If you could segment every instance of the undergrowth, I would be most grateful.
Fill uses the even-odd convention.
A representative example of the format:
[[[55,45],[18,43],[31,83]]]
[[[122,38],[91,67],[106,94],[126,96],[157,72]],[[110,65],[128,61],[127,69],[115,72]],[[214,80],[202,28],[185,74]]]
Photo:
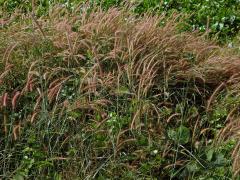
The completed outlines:
[[[0,170],[1,178],[28,179],[42,178],[47,179],[206,179],[239,179],[240,164],[239,153],[239,83],[240,57],[231,50],[217,46],[214,42],[210,42],[197,33],[180,32],[183,23],[181,15],[172,15],[171,17],[146,15],[139,18],[126,9],[113,8],[103,12],[100,8],[90,9],[85,5],[70,12],[60,7],[54,8],[48,15],[37,18],[33,15],[14,15],[15,20],[0,29],[0,96],[0,117],[1,121],[0,152]]]

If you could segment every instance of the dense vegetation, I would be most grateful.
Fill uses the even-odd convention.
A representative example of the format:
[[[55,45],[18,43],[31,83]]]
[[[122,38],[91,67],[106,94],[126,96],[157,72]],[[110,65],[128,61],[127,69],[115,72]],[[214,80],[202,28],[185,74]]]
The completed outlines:
[[[89,2],[92,6],[101,5],[105,9],[114,6],[121,6],[128,5],[132,6],[132,10],[137,14],[141,14],[145,12],[154,12],[155,14],[159,14],[166,13],[170,14],[175,11],[189,14],[187,21],[189,25],[186,29],[191,30],[200,30],[201,32],[210,31],[210,35],[217,35],[217,36],[221,42],[225,42],[231,40],[238,32],[240,28],[240,0],[173,0],[134,0],[130,1],[118,0],[90,0]],[[16,1],[8,0],[0,1],[0,5],[4,11],[11,13],[17,9],[23,12],[27,12],[32,10],[31,1],[27,0],[14,0]],[[36,14],[40,16],[47,13],[50,8],[57,2],[54,0],[37,0],[35,6]],[[85,2],[85,0],[60,0],[56,1],[68,9],[71,9],[81,3]]]
[[[205,32],[207,26],[223,42],[237,37],[239,25],[238,1],[176,1],[136,1],[131,5],[127,5],[120,1],[102,0],[77,5],[80,1],[60,2],[66,6],[58,6],[52,1],[37,1],[34,8],[28,0],[23,3],[16,1],[2,1],[2,18],[0,30],[0,128],[0,179],[15,179],[239,179],[240,165],[239,118],[240,57],[237,50],[223,47],[208,39],[208,34],[192,31],[191,26]],[[183,11],[187,13],[196,12],[190,16],[171,14],[172,10]],[[148,15],[143,13],[149,11]]]

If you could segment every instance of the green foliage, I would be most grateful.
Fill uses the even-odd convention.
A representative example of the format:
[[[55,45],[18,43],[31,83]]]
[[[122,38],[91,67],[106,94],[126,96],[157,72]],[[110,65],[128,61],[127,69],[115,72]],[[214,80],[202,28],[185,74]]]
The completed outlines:
[[[238,0],[212,0],[214,1],[206,0],[150,0],[142,0],[138,1],[135,1],[137,5],[134,12],[141,13],[148,11],[155,13],[161,14],[163,12],[170,13],[176,11],[183,13],[189,14],[189,18],[187,18],[187,21],[191,27],[184,27],[189,30],[198,30],[201,32],[210,31],[212,35],[217,34],[221,40],[226,40],[236,35],[240,29],[240,4]]]
[[[192,15],[189,20],[193,30],[198,29],[203,32],[207,30],[209,30],[214,34],[219,33],[219,37],[225,39],[234,36],[239,31],[240,27],[240,16],[239,12],[240,4],[238,0],[225,0],[217,1],[201,0],[197,1],[190,0],[186,1],[176,1],[179,3],[173,2],[174,9],[175,8],[179,11],[188,13],[192,14]]]
[[[168,134],[169,138],[177,143],[184,144],[188,143],[190,138],[190,131],[189,129],[182,125],[175,130],[177,131],[170,129],[168,132]]]

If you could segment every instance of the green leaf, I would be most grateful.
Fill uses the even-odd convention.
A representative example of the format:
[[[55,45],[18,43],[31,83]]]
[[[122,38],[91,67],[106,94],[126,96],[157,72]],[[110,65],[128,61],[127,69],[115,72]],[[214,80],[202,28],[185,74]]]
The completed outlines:
[[[182,125],[180,127],[175,130],[171,129],[168,131],[168,135],[170,139],[174,140],[176,142],[181,144],[185,144],[189,142],[190,136],[190,130],[186,127]]]
[[[22,175],[18,174],[16,174],[13,178],[13,180],[24,180],[24,177]]]
[[[195,162],[190,162],[190,163],[186,165],[188,166],[186,166],[189,172],[196,172],[200,170],[200,168],[197,163],[198,162],[193,161]]]
[[[185,144],[189,142],[190,136],[190,130],[186,127],[182,125],[178,128],[178,140],[180,144]]]
[[[227,163],[228,161],[227,160],[222,153],[219,153],[216,158],[216,161],[214,163],[217,165],[223,165]]]
[[[215,150],[211,149],[206,153],[207,159],[209,161],[211,161],[213,156],[214,151]]]

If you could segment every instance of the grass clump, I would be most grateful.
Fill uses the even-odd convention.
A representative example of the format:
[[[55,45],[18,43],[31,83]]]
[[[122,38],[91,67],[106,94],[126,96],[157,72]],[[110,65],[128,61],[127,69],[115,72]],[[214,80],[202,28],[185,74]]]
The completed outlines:
[[[0,173],[3,178],[22,178],[71,179],[75,178],[86,179],[109,179],[186,178],[216,178],[221,179],[238,177],[239,170],[238,115],[239,100],[238,93],[240,58],[227,50],[207,41],[196,33],[180,33],[181,16],[175,14],[170,17],[145,15],[138,18],[128,10],[112,8],[105,12],[98,8],[91,10],[84,6],[70,12],[62,8],[56,8],[47,15],[37,19],[27,15],[0,29],[0,38],[2,43],[0,47],[0,61],[1,129],[1,162]]]

